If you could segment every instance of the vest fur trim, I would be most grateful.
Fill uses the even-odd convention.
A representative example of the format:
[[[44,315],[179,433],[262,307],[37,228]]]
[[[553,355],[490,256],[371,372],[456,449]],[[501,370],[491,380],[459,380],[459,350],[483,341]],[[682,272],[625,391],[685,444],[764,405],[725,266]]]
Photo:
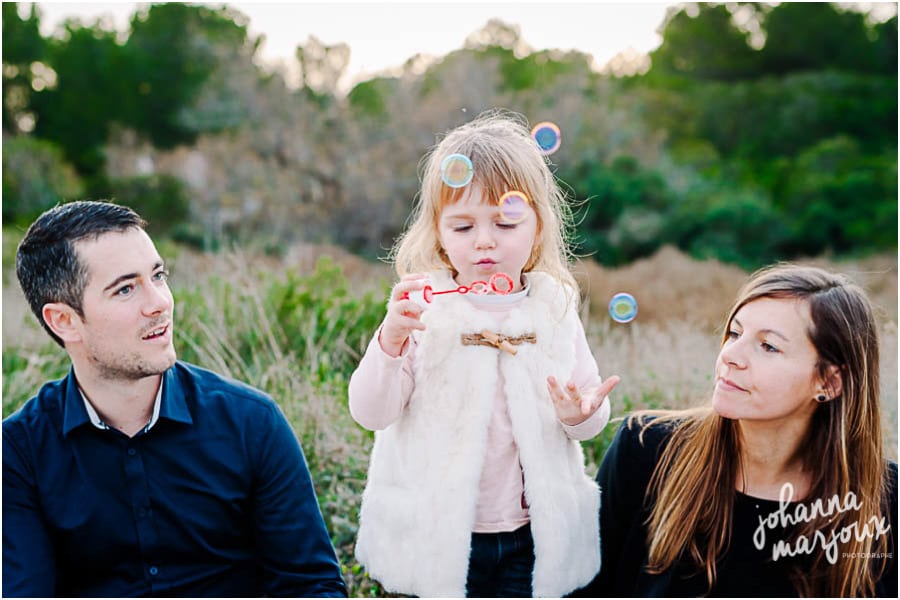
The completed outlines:
[[[530,294],[510,313],[498,332],[512,336],[535,332],[538,343],[518,345],[514,356],[490,346],[462,346],[460,335],[497,327],[491,315],[473,308],[467,299],[455,294],[440,297],[421,315],[427,330],[416,331],[415,388],[408,405],[398,421],[375,435],[366,488],[363,494],[355,557],[386,590],[425,597],[464,597],[471,540],[490,417],[500,369],[503,376],[513,434],[520,453],[536,557],[533,575],[533,591],[536,596],[559,597],[590,582],[600,568],[599,533],[599,491],[595,482],[584,473],[584,459],[580,443],[567,437],[555,414],[546,384],[548,374],[567,382],[575,368],[574,350],[578,315],[562,287],[550,275],[529,272]],[[435,290],[457,287],[447,272],[430,274]]]

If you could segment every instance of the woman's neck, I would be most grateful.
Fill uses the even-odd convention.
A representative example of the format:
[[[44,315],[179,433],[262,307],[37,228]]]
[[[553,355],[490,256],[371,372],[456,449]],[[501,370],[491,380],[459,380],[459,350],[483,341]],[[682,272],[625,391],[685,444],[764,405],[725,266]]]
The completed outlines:
[[[794,493],[791,500],[796,501],[806,497],[811,483],[811,474],[806,468],[803,458],[803,449],[809,428],[809,423],[790,422],[775,424],[741,420],[739,424],[742,451],[741,469],[738,475],[736,484],[738,490],[750,496],[776,500],[780,498],[782,487],[787,483],[792,484]]]

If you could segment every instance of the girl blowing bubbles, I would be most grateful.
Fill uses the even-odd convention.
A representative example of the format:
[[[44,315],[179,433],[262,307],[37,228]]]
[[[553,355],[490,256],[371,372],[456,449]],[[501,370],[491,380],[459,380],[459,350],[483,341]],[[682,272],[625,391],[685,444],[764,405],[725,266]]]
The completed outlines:
[[[593,438],[609,421],[610,408],[606,397],[620,379],[601,380],[577,313],[577,286],[567,267],[565,199],[522,119],[507,113],[488,113],[448,134],[427,157],[419,200],[411,225],[394,248],[395,267],[401,279],[391,293],[385,318],[349,384],[350,412],[360,425],[376,431],[366,490],[363,494],[356,557],[388,591],[424,596],[561,596],[589,582],[599,570],[598,486],[585,474],[580,440]],[[497,272],[511,276],[514,289],[507,295],[448,294],[435,297],[426,308],[406,298],[428,284],[440,291],[489,280]],[[470,158],[475,176],[464,187],[452,188],[442,181],[441,162],[454,153]],[[528,197],[521,220],[510,222],[497,204],[501,196],[512,189]]]

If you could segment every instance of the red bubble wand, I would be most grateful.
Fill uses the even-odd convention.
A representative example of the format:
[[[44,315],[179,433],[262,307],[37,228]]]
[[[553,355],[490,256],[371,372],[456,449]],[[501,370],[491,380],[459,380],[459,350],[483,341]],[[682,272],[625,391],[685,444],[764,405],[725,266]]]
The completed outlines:
[[[479,280],[474,282],[469,286],[460,285],[457,288],[439,291],[435,291],[431,285],[425,285],[422,291],[422,295],[425,302],[430,304],[433,300],[434,296],[438,295],[455,293],[464,294],[470,293],[478,295],[484,295],[490,292],[500,295],[506,295],[512,292],[514,285],[513,279],[506,273],[498,272],[491,276],[489,282]],[[409,299],[409,291],[402,296],[403,299]],[[497,282],[504,282],[506,287],[500,287]]]

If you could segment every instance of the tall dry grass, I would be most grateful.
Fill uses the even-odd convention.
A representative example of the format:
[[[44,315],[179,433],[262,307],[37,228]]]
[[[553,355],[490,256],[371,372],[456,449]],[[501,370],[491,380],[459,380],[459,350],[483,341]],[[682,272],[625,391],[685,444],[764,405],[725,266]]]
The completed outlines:
[[[366,576],[352,555],[372,436],[354,424],[346,408],[346,381],[384,310],[384,300],[394,276],[387,265],[369,263],[335,248],[308,246],[291,247],[279,258],[235,252],[212,255],[197,254],[163,245],[159,248],[173,271],[171,283],[176,296],[176,346],[181,357],[232,376],[269,392],[279,403],[301,440],[312,472],[323,513],[352,596],[381,596],[384,591]],[[586,298],[582,311],[588,337],[602,374],[623,377],[613,397],[613,415],[619,417],[636,408],[679,408],[706,401],[710,393],[722,319],[748,273],[714,261],[696,261],[668,247],[649,258],[618,269],[606,269],[586,260],[575,267]],[[43,381],[63,375],[67,367],[66,355],[49,340],[28,310],[9,267],[3,276],[3,411],[4,417],[34,393]],[[869,291],[878,309],[882,354],[882,410],[887,455],[897,459],[897,258],[882,256],[859,261],[835,262],[818,259],[811,262],[850,274]],[[624,290],[636,296],[640,307],[638,318],[626,326],[610,320],[605,309],[610,296]],[[593,473],[616,428],[608,427],[598,438],[583,444]],[[329,258],[337,267],[315,268],[322,256]]]

